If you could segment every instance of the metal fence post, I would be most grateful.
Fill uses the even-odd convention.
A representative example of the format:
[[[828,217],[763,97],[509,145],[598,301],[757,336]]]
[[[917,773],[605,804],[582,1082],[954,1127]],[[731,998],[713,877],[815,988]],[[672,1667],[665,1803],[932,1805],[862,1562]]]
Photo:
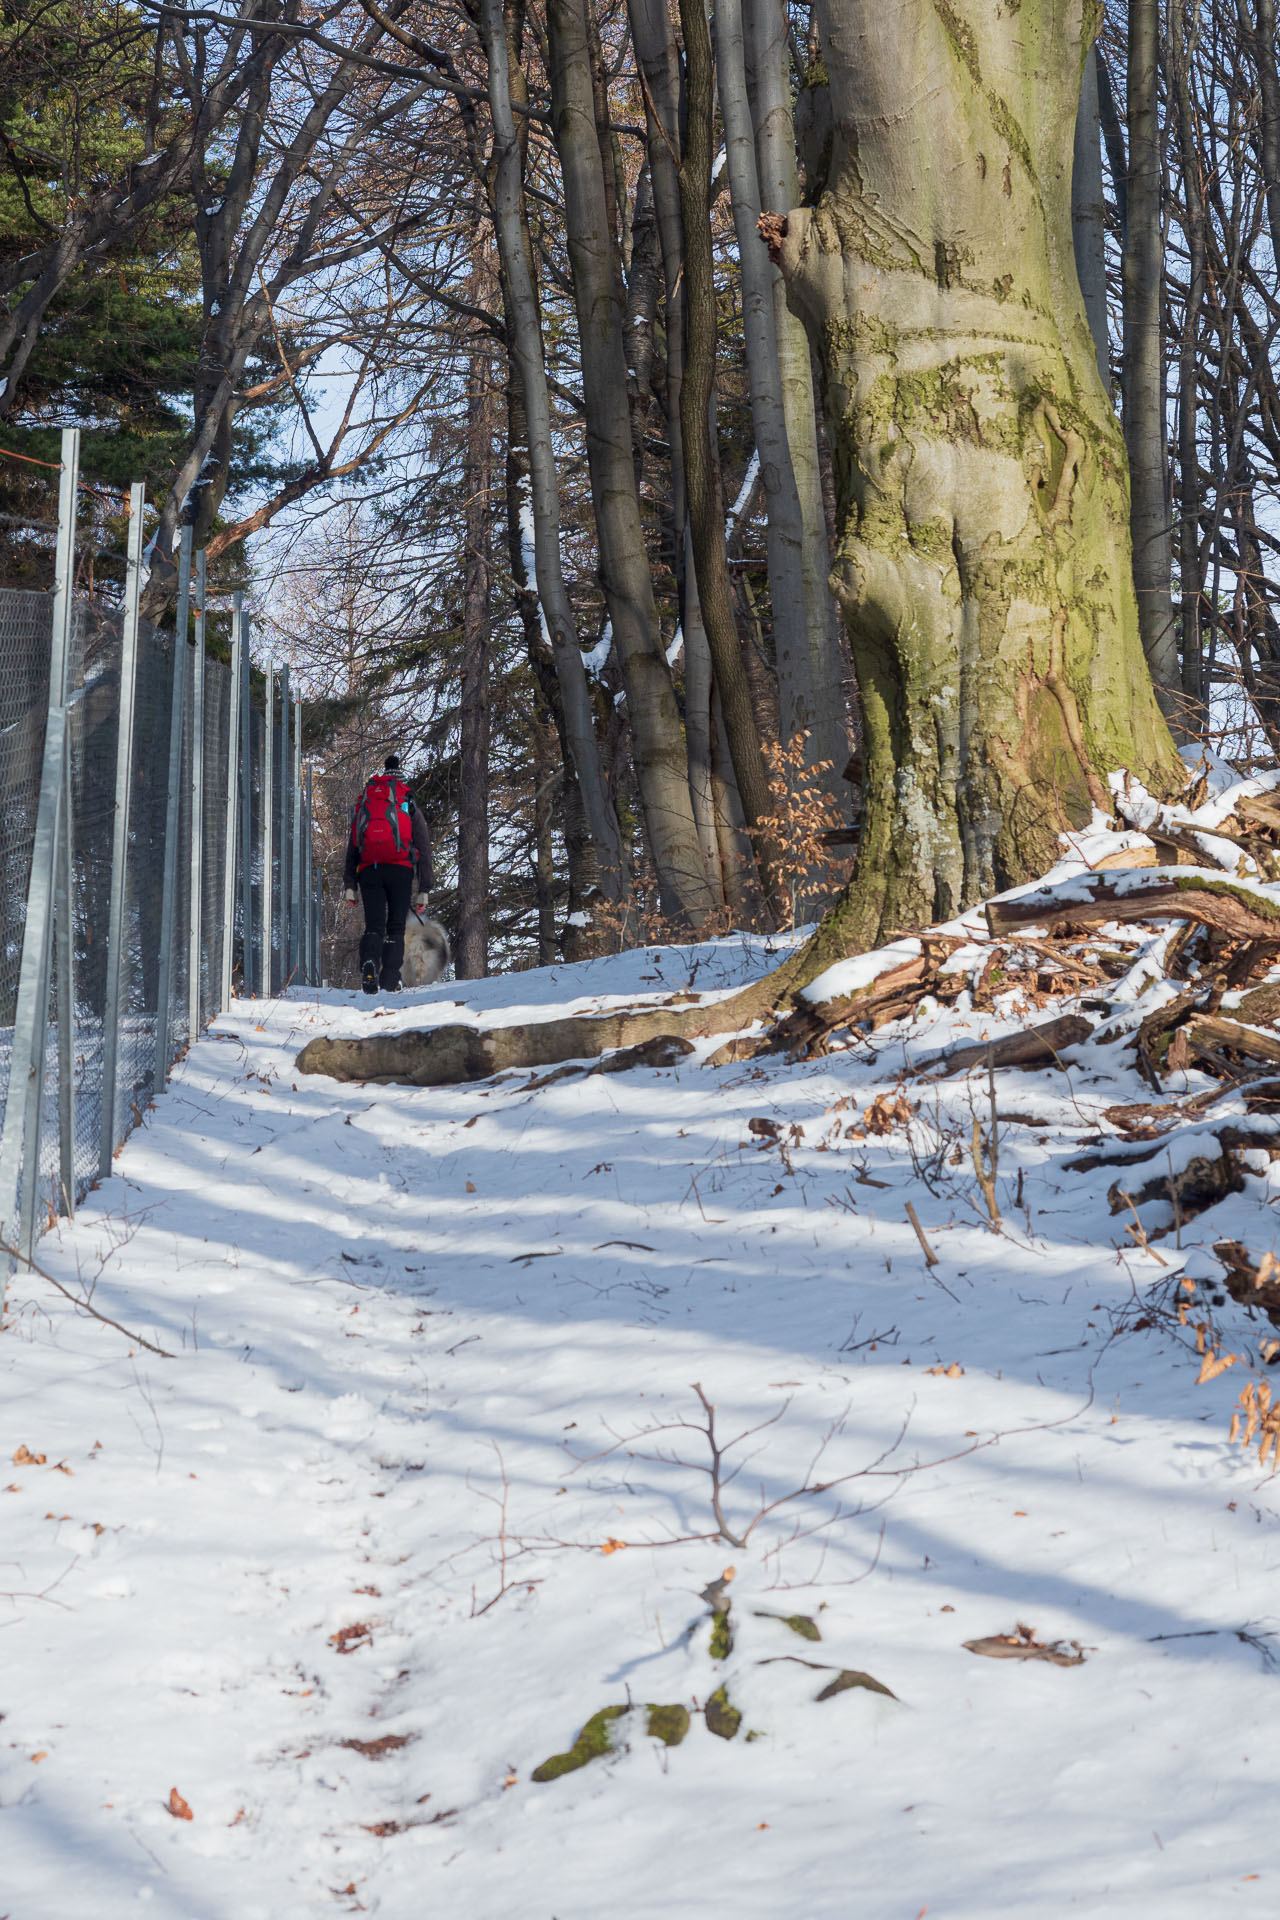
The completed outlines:
[[[45,1039],[50,976],[54,867],[64,776],[66,709],[64,704],[49,709],[24,934],[3,1133],[0,1137],[0,1233],[7,1242],[15,1226],[21,1186],[22,1222],[18,1233],[29,1258],[39,1173],[40,1126],[45,1068]],[[10,1261],[0,1263],[0,1309]]]
[[[76,1201],[75,1146],[75,1078],[76,1050],[74,835],[72,804],[72,746],[69,728],[64,755],[64,775],[54,910],[58,1055],[59,1181],[61,1211],[71,1217]],[[75,548],[79,471],[80,430],[72,427],[62,431],[58,534],[55,568],[51,667],[61,660],[60,705],[67,702],[70,689],[71,647],[74,608]]]
[[[178,872],[178,842],[181,813],[183,725],[185,716],[192,538],[191,526],[181,528],[178,589],[173,665],[163,871],[155,1049],[154,1088],[158,1094],[166,1089],[170,1059],[170,1010],[173,997],[173,977],[179,944],[175,927]]]
[[[309,763],[301,771],[301,848],[302,870],[299,900],[300,938],[302,945],[304,978],[309,985],[316,984],[314,973],[314,954],[311,897],[312,891],[310,769]]]
[[[249,998],[254,990],[252,888],[253,848],[252,829],[252,735],[250,689],[250,619],[243,607],[243,594],[236,593],[234,605],[234,618],[238,637],[240,724],[240,826],[239,849],[241,868],[242,912],[242,994]]]
[[[313,985],[324,986],[322,899],[323,876],[314,873],[314,850],[312,840],[314,809],[312,770],[309,764],[307,771],[307,810],[308,822],[307,845],[308,880],[308,910],[312,953]]]
[[[281,992],[287,986],[290,970],[289,959],[291,914],[290,902],[292,862],[290,805],[291,799],[290,777],[292,762],[289,737],[290,707],[289,670],[287,664],[282,664],[279,675],[279,753],[278,924]]]
[[[302,918],[302,833],[303,829],[301,740],[302,730],[302,701],[298,696],[294,702],[294,743],[291,785],[291,814],[292,818],[289,941],[290,972],[301,971],[305,981],[307,977],[304,960],[301,922]]]
[[[273,859],[274,798],[273,787],[274,764],[273,745],[274,718],[273,709],[274,683],[274,665],[269,661],[265,667],[265,706],[264,749],[261,791],[262,851],[262,992],[264,998],[270,998],[274,988],[272,961],[274,886]]]
[[[203,843],[205,827],[204,758],[205,734],[205,615],[207,580],[206,554],[202,551],[196,558],[194,606],[193,709],[190,791],[191,844],[190,848],[188,982],[188,1043],[194,1044],[202,1029],[203,887]]]
[[[232,622],[228,722],[224,838],[223,934],[219,990],[219,1012],[229,1011],[231,1000],[235,920],[237,813],[240,805],[239,761],[240,757],[240,703],[241,695],[240,650],[241,642],[238,606]],[[205,556],[200,556],[202,576]]]
[[[126,583],[122,627],[114,819],[103,1031],[102,1103],[99,1145],[99,1178],[110,1176],[115,1142],[115,1110],[122,981],[129,818],[131,792],[145,490],[142,482],[131,486]]]

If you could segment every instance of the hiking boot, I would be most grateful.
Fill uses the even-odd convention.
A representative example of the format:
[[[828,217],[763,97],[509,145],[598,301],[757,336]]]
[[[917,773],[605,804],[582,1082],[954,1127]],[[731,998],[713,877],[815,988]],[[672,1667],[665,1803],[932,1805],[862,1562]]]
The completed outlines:
[[[401,980],[398,976],[391,979],[383,978],[380,983],[383,992],[398,993],[403,989]]]
[[[371,960],[367,960],[362,963],[361,974],[361,987],[364,993],[372,995],[377,993],[379,984],[379,970],[377,962]]]

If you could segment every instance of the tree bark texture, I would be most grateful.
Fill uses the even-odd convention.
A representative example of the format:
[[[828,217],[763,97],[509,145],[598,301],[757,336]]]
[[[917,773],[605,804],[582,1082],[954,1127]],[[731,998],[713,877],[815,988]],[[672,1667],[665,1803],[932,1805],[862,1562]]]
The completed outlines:
[[[490,737],[489,686],[492,564],[491,499],[494,460],[491,356],[478,341],[470,359],[464,468],[465,525],[460,706],[460,785],[458,815],[458,902],[454,952],[456,976],[462,979],[488,976],[489,905],[489,765]]]
[[[550,0],[547,14],[552,90],[552,130],[561,166],[587,422],[587,451],[599,548],[601,577],[624,681],[647,843],[658,876],[665,910],[696,927],[715,909],[715,895],[701,856],[690,803],[679,713],[660,637],[633,462],[626,358],[622,336],[623,300],[617,252],[609,226],[597,131],[585,0]]]
[[[1073,259],[1070,203],[1073,137],[1081,74],[1096,14],[1083,0],[1035,0],[998,12],[976,0],[889,0],[857,12],[844,0],[819,0],[819,17],[834,120],[829,186],[818,203],[770,226],[773,248],[820,355],[837,490],[838,540],[835,575],[858,673],[863,712],[866,819],[855,882],[827,932],[854,951],[882,929],[925,924],[1050,865],[1060,832],[1109,802],[1106,773],[1123,765],[1166,788],[1180,771],[1142,656],[1131,565],[1124,446],[1101,382]]]
[[[1133,563],[1142,644],[1163,711],[1172,720],[1180,710],[1180,677],[1171,591],[1171,526],[1166,439],[1163,310],[1162,152],[1159,119],[1159,0],[1129,0],[1126,97],[1128,132],[1127,231],[1123,257],[1123,417],[1130,472]]]

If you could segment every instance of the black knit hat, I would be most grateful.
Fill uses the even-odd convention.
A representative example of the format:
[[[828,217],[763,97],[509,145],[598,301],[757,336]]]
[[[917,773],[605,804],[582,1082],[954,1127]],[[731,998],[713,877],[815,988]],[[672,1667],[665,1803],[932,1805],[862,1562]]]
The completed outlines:
[[[398,756],[394,753],[386,757],[384,764],[384,771],[399,771],[401,763]]]

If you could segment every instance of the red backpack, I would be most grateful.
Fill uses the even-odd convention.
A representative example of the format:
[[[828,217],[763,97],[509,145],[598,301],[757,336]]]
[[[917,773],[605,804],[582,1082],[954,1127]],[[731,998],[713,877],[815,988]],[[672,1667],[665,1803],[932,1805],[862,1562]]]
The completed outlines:
[[[385,773],[369,780],[357,805],[353,819],[351,835],[362,865],[382,864],[411,865],[412,829],[409,816],[410,802],[409,789],[404,783]]]

